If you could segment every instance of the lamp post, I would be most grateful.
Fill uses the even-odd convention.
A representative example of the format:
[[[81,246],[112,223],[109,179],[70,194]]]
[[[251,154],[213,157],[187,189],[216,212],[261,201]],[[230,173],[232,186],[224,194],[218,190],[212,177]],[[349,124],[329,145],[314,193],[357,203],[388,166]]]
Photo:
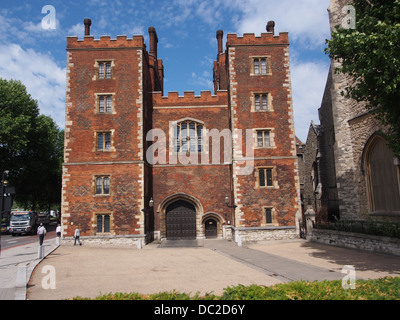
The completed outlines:
[[[2,174],[2,188],[1,203],[0,220],[0,229],[1,227],[3,216],[3,214],[5,206],[5,189],[6,183],[5,185],[5,180],[8,176],[9,172],[8,170],[4,170]],[[0,232],[0,253],[1,251],[1,230]]]
[[[149,224],[149,213],[151,212],[154,205],[154,202],[152,198],[151,198],[148,204],[148,207],[150,208],[145,208],[141,209],[145,216],[145,227],[144,231],[146,234],[146,228],[148,228]],[[139,240],[138,243],[138,248],[141,249],[142,247],[141,240]]]
[[[234,204],[232,205],[230,204],[230,200],[228,194],[225,198],[225,204],[230,208],[234,208],[234,209],[238,206]]]

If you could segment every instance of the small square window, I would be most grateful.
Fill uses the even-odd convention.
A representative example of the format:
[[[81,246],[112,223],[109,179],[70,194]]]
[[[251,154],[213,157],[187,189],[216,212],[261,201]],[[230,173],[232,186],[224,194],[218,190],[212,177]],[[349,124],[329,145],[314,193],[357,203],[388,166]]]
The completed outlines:
[[[269,107],[268,99],[268,95],[267,93],[265,94],[255,94],[254,97],[254,101],[255,111],[268,111]]]
[[[274,186],[273,175],[273,169],[271,168],[261,168],[259,169],[258,170],[258,177],[259,187],[272,187]]]
[[[106,93],[108,94],[100,93],[96,93],[95,96],[95,113],[104,114],[113,114],[114,112],[114,94],[112,93]]]
[[[109,233],[110,231],[110,215],[104,214],[106,215],[99,215],[101,214],[97,215],[97,227],[96,229],[97,233]]]
[[[100,151],[105,151],[103,150],[110,151],[111,149],[111,133],[109,132],[101,132],[97,133],[97,150]]]
[[[108,176],[98,176],[100,177],[96,177],[96,194],[110,194],[110,177]]]
[[[271,67],[270,58],[268,57],[255,57],[257,58],[252,58],[252,62],[251,73],[253,75],[271,75]]]
[[[110,193],[110,177],[108,176],[99,176],[97,177],[96,178],[96,195],[109,195]]]
[[[98,78],[101,79],[111,79],[111,62],[98,62]]]
[[[262,148],[266,148],[271,146],[270,135],[270,131],[268,130],[259,130],[261,131],[257,131],[257,147]]]

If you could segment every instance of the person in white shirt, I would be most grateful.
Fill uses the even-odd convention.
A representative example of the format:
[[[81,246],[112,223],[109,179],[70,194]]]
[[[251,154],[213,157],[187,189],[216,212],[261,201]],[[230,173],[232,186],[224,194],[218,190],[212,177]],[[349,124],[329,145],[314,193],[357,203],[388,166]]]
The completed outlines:
[[[56,233],[57,237],[61,237],[61,227],[59,223],[56,229]]]
[[[78,227],[75,231],[74,238],[75,238],[74,245],[76,245],[76,242],[78,239],[79,245],[83,245],[82,244],[79,238],[80,236],[80,231]]]
[[[39,236],[39,243],[41,247],[43,244],[44,237],[46,233],[46,230],[42,223],[41,223],[38,229],[37,228],[37,233]]]

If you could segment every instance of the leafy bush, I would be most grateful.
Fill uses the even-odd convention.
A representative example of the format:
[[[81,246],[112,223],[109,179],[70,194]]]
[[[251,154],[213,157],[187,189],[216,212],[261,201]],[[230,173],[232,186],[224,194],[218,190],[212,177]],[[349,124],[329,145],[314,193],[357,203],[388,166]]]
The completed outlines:
[[[385,277],[385,278],[370,280],[357,280],[356,285],[356,289],[343,289],[341,281],[325,281],[317,282],[297,281],[273,286],[269,287],[257,285],[252,285],[248,286],[240,285],[225,288],[223,294],[219,296],[209,293],[204,296],[200,296],[197,292],[193,297],[188,294],[174,291],[170,292],[162,292],[157,294],[147,295],[136,293],[116,293],[99,296],[94,300],[400,300],[400,277]],[[88,298],[76,297],[75,300],[82,300]]]

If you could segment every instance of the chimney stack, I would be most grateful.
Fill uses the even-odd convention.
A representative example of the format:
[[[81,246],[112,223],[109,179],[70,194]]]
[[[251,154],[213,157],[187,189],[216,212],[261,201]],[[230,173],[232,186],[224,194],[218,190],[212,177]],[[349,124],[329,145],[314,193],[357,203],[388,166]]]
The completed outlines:
[[[268,21],[266,28],[267,32],[272,32],[270,33],[274,34],[275,22],[273,21]]]
[[[149,27],[148,29],[150,41],[150,49],[149,54],[154,56],[155,60],[157,60],[157,49],[158,39],[155,28],[153,27]]]
[[[86,18],[85,20],[84,18],[85,32],[85,36],[90,36],[90,29],[92,22],[91,20]]]
[[[221,54],[223,51],[223,32],[222,30],[218,30],[216,34],[216,36],[218,43],[218,54]]]

